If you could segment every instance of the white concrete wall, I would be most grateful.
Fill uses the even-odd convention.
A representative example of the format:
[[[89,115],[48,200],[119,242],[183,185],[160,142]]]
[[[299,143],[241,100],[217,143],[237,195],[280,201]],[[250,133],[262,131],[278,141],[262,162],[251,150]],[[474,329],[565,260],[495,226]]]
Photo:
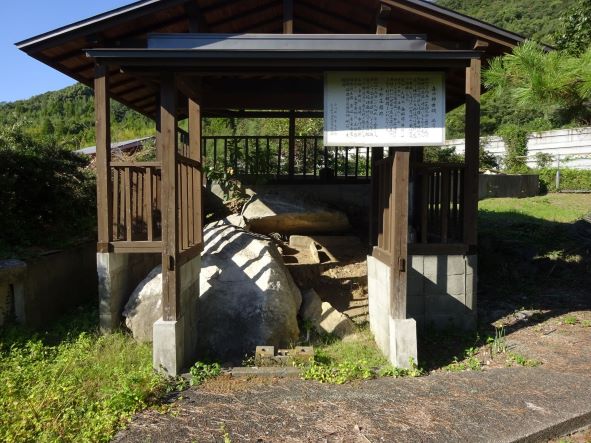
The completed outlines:
[[[556,167],[559,159],[562,167],[578,169],[591,169],[591,126],[582,128],[547,131],[532,134],[529,139],[528,146],[528,166],[532,167],[536,167],[536,153],[544,153],[552,155],[554,159],[552,166]],[[504,157],[506,153],[504,141],[499,137],[484,137],[480,140],[485,144],[485,149],[496,156]],[[463,139],[453,139],[446,142],[447,147],[456,146],[456,153],[463,154],[465,150],[465,143]]]

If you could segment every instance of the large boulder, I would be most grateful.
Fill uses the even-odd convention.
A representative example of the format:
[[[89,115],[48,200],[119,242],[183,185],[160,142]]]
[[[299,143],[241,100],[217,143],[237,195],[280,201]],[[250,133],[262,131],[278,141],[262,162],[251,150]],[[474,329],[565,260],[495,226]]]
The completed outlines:
[[[264,193],[253,196],[243,209],[242,214],[249,229],[254,232],[266,234],[274,232],[285,234],[302,234],[309,233],[342,232],[350,230],[349,220],[345,214],[337,210],[330,208],[324,204],[305,198],[300,195],[294,195],[287,193]]]
[[[153,324],[161,317],[162,311],[162,270],[161,266],[157,266],[148,275],[135,289],[124,309],[123,314],[127,328],[131,330],[134,338],[138,341],[143,342],[152,342],[152,336]]]
[[[200,297],[198,305],[197,324],[200,355],[221,359],[225,361],[239,361],[247,354],[253,353],[257,345],[284,347],[296,342],[299,336],[297,316],[302,300],[300,292],[287,269],[275,245],[269,238],[249,232],[223,221],[206,226],[204,233],[204,247],[200,277]],[[153,324],[161,315],[162,277],[161,268],[157,267],[137,287],[125,308],[126,325],[132,332],[135,338],[141,341],[151,341]]]
[[[296,342],[299,336],[297,316],[302,300],[300,292],[284,264],[281,256],[274,243],[266,237],[249,232],[235,226],[222,223],[207,225],[204,233],[205,247],[203,252],[198,315],[199,345],[202,354],[209,354],[225,360],[236,360],[254,352],[256,346],[263,345],[284,347]]]

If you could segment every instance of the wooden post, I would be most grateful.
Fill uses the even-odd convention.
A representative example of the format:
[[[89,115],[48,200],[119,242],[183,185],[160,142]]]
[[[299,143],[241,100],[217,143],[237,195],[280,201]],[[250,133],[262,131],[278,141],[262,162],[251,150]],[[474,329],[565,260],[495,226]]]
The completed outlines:
[[[283,0],[283,34],[293,34],[294,27],[293,24],[293,12],[294,8],[293,4],[293,0]]]
[[[407,306],[406,302],[407,296],[407,282],[408,214],[409,175],[410,155],[409,151],[396,151],[392,168],[392,197],[391,201],[392,207],[392,231],[391,235],[392,247],[392,260],[390,313],[392,318],[397,319],[407,319]]]
[[[290,179],[293,179],[295,172],[295,136],[296,128],[295,113],[292,109],[289,116],[289,135],[288,158],[288,172]],[[336,176],[336,170],[335,173]]]
[[[162,161],[162,157],[161,136],[161,124],[160,101],[160,96],[158,95],[156,99],[157,106],[156,119],[156,131],[155,135],[156,161]]]
[[[96,67],[94,87],[95,107],[96,153],[97,189],[97,198],[98,248],[98,252],[109,252],[109,244],[113,238],[112,213],[113,209],[112,200],[112,185],[110,173],[111,151],[110,110],[110,99],[108,89],[109,76],[108,71],[108,67],[104,65],[99,65]]]
[[[175,78],[174,74],[163,74],[161,80],[160,120],[161,126],[160,143],[162,151],[162,230],[163,252],[162,262],[163,276],[163,321],[175,321],[179,316],[179,273],[177,267],[179,251],[178,221],[177,158],[177,91]]]
[[[481,67],[481,59],[472,59],[469,67],[466,68],[466,99],[465,122],[465,168],[463,222],[464,234],[464,242],[469,246],[471,253],[475,253],[477,242],[478,191],[479,171],[480,115]]]
[[[377,162],[384,158],[384,147],[371,147],[371,190],[370,213],[370,231],[369,238],[370,246],[376,246],[378,243],[379,221],[381,214],[379,214],[379,183],[376,182]]]
[[[376,34],[388,34],[388,23],[391,13],[391,7],[387,5],[380,3],[376,17]]]
[[[190,97],[188,107],[189,131],[189,150],[191,158],[201,163],[202,161],[201,138],[201,109],[199,104],[196,100],[196,98]],[[196,244],[202,244],[203,238],[203,222],[202,199],[203,175],[200,169],[193,179],[192,188],[191,186],[193,196],[192,200],[194,217],[193,220],[193,237]]]

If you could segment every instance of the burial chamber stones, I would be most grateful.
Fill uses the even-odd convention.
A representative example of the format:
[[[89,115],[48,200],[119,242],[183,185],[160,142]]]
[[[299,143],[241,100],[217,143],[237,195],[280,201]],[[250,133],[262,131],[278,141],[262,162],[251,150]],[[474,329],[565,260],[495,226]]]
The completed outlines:
[[[297,316],[302,300],[300,292],[284,263],[277,248],[271,239],[222,221],[208,225],[204,228],[204,249],[202,257],[197,309],[198,349],[200,355],[228,361],[239,361],[261,344],[284,347],[296,342],[299,335]],[[125,309],[126,324],[138,340],[151,341],[153,323],[161,317],[161,271],[156,267],[134,292]]]
[[[243,209],[242,214],[250,231],[266,234],[272,233],[291,234],[321,233],[325,232],[336,233],[350,230],[351,226],[347,217],[343,212],[331,208],[326,205],[301,196],[296,194],[278,194],[270,192],[270,193],[255,194]]]

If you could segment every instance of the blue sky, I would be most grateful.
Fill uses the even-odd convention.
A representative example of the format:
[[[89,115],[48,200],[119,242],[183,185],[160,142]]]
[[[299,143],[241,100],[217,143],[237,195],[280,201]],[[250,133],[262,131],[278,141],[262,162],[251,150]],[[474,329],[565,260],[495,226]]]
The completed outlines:
[[[74,22],[133,2],[133,0],[102,0],[98,1],[78,0],[17,0],[2,2],[2,19],[0,27],[0,60],[2,60],[2,69],[0,69],[0,102],[24,99],[51,90],[55,90],[73,84],[73,80],[23,53],[15,47],[14,43]]]

